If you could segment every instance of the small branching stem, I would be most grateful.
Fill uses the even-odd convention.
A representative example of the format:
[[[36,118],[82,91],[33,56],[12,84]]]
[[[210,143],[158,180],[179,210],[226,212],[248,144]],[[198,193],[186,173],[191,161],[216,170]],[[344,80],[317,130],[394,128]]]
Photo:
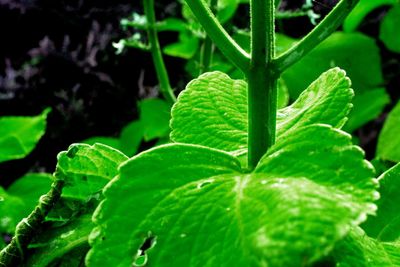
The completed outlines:
[[[47,215],[59,199],[61,195],[62,189],[64,185],[63,181],[58,180],[53,183],[49,192],[41,197],[38,204],[32,212],[28,217],[19,222],[16,228],[14,236],[11,241],[0,253],[0,266],[18,266],[24,259],[25,253],[28,245],[31,241],[40,227],[44,220]]]
[[[298,61],[312,50],[319,44],[334,32],[343,22],[347,16],[353,9],[360,0],[341,0],[325,18],[307,35],[298,43],[275,60],[274,64],[279,73],[284,71]]]
[[[246,51],[239,46],[225,30],[220,23],[204,0],[186,0],[186,2],[198,20],[201,24],[208,35],[214,43],[225,56],[238,68],[245,73],[249,71],[249,67],[250,57]]]
[[[144,6],[144,11],[147,21],[147,30],[148,38],[150,46],[150,50],[158,79],[160,84],[160,91],[164,98],[172,105],[176,100],[176,98],[171,87],[168,74],[163,58],[158,38],[158,35],[156,27],[156,20],[154,6],[154,0],[143,0]]]
[[[212,62],[213,51],[214,49],[214,45],[211,39],[207,34],[203,42],[200,53],[200,61],[199,72],[200,74],[204,73],[208,71]],[[217,8],[218,0],[211,0],[210,3],[210,9],[214,14],[217,10]]]

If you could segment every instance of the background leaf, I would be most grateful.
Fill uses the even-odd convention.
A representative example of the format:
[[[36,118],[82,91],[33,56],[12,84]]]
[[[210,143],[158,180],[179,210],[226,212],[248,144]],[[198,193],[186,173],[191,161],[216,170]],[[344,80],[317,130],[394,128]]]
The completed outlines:
[[[5,234],[13,234],[16,226],[19,221],[28,216],[33,209],[37,204],[40,196],[46,194],[49,190],[53,179],[52,175],[44,173],[28,173],[10,185],[7,191],[0,187],[0,233]]]
[[[400,197],[399,193],[400,189],[400,163],[387,171],[378,179],[380,186],[379,191],[381,196],[377,203],[378,207],[377,215],[369,217],[368,220],[362,227],[368,235],[381,241],[395,241],[400,239],[400,210],[399,205],[400,201]]]
[[[144,133],[144,137],[145,141],[148,141],[157,138],[166,136],[169,132],[170,108],[169,104],[162,100],[154,98],[155,99],[145,99],[139,103],[140,117]]]
[[[50,109],[45,109],[41,114],[35,117],[0,117],[0,162],[23,158],[31,152],[45,132],[47,115],[50,111]]]
[[[386,120],[378,138],[377,153],[377,157],[382,159],[391,161],[396,162],[400,162],[400,139],[398,135],[400,131],[400,101],[389,114]]]
[[[360,1],[348,16],[345,21],[343,27],[346,32],[350,32],[355,31],[360,24],[369,13],[375,9],[382,6],[387,5],[391,5],[397,3],[397,0],[360,0]]]
[[[399,53],[400,53],[400,38],[398,33],[399,31],[398,26],[399,28],[400,22],[400,3],[398,3],[392,7],[383,19],[380,26],[380,32],[379,37],[383,42],[388,49],[394,52]]]

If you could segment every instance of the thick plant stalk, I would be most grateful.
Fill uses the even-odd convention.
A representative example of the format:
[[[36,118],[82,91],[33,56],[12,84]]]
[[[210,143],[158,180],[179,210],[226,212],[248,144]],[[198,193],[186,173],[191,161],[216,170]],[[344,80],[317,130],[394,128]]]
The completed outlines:
[[[171,87],[168,74],[163,58],[158,38],[158,34],[156,28],[156,20],[154,8],[154,0],[143,0],[144,6],[144,12],[146,16],[147,20],[147,30],[148,38],[150,46],[150,50],[157,75],[160,85],[160,91],[164,98],[172,105],[176,100],[176,98]]]
[[[53,183],[49,192],[46,194],[40,197],[39,203],[28,217],[23,219],[22,221],[18,223],[14,236],[11,241],[0,253],[0,266],[4,266],[8,267],[13,266],[18,266],[23,261],[27,246],[35,235],[38,228],[39,229],[45,218],[50,211],[54,205],[60,198],[64,182],[58,180]]]
[[[250,0],[251,20],[251,51],[250,70],[247,75],[248,85],[248,165],[250,169],[254,168],[260,159],[275,142],[277,102],[277,81],[278,77],[274,73],[272,62],[274,58],[275,48],[275,11],[274,0]]]

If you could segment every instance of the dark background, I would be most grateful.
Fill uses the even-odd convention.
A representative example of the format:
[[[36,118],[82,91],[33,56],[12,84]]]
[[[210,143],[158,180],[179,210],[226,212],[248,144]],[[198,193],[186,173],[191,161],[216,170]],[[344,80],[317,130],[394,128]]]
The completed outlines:
[[[0,0],[0,116],[11,115],[37,115],[46,107],[51,107],[53,111],[49,116],[46,134],[32,153],[25,159],[11,161],[0,164],[0,185],[7,185],[28,171],[54,171],[57,153],[66,149],[71,143],[78,142],[89,137],[102,135],[109,136],[117,136],[122,127],[137,117],[136,102],[141,98],[146,97],[146,89],[155,86],[157,82],[149,54],[133,49],[126,50],[123,54],[117,56],[111,44],[131,34],[121,29],[119,21],[135,12],[142,13],[140,0],[57,0]],[[399,57],[390,53],[379,43],[382,49],[383,64],[389,93],[394,100],[399,98],[398,86],[400,74]],[[386,113],[379,118],[356,132],[369,158],[373,158],[376,141],[376,136],[382,126]],[[166,63],[170,70],[171,82],[178,92],[189,79],[184,72],[184,61],[166,56]],[[307,18],[299,18],[278,24],[278,30],[295,37],[302,36],[313,27]],[[367,34],[376,38],[378,34],[378,23],[388,8],[381,8],[368,16],[360,30]],[[156,1],[157,18],[180,15],[179,5],[174,1]],[[322,0],[315,3],[315,8],[318,13],[327,14],[337,1]],[[233,23],[246,27],[248,9],[242,5]],[[283,1],[282,8],[293,9],[300,7],[304,1]],[[177,36],[163,33],[160,37],[162,44],[175,40]]]

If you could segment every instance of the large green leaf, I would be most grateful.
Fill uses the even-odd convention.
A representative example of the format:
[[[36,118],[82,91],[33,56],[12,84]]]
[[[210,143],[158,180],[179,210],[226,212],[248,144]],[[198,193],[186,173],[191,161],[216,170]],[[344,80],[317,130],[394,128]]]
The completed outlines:
[[[176,142],[189,143],[203,145],[228,151],[247,148],[247,83],[241,80],[232,80],[225,74],[218,72],[211,72],[203,75],[189,83],[185,91],[178,97],[178,101],[173,108],[172,112],[171,129],[172,127],[171,139]],[[277,125],[278,138],[286,131],[315,123],[323,123],[338,127],[342,126],[351,107],[350,101],[353,95],[349,80],[341,69],[336,68],[330,70],[323,74],[305,90],[297,100],[291,106],[278,110]]]
[[[380,134],[378,139],[377,152],[377,156],[382,159],[391,161],[396,162],[400,162],[400,139],[399,135],[400,129],[400,101],[389,114],[385,122],[382,130]]]
[[[344,237],[350,228],[364,221],[367,214],[373,213],[375,206],[371,203],[376,197],[372,170],[369,164],[363,160],[363,152],[357,147],[353,146],[349,135],[325,125],[312,125],[292,131],[278,141],[253,172],[249,173],[241,169],[237,159],[224,152],[195,145],[173,144],[162,146],[140,154],[122,165],[119,176],[109,183],[104,192],[105,198],[95,213],[94,220],[97,225],[90,237],[91,248],[86,261],[88,266],[133,266],[142,264],[148,266],[304,266],[316,261],[330,252],[336,242]]]
[[[400,24],[400,1],[399,3],[393,6],[386,15],[382,21],[380,27],[380,32],[379,37],[384,43],[387,48],[392,51],[398,53],[400,53],[400,39],[398,33],[399,30],[398,27]]]
[[[23,158],[31,152],[45,132],[47,115],[50,111],[50,109],[45,109],[40,115],[33,117],[0,117],[0,162]]]
[[[107,146],[99,144],[95,144],[92,146],[84,144],[74,144],[69,147],[68,151],[61,152],[58,156],[58,162],[55,175],[57,179],[64,180],[66,184],[63,190],[63,197],[85,200],[89,199],[101,191],[105,184],[107,184],[117,173],[117,166],[128,159],[126,156],[117,150]]]
[[[394,241],[399,240],[400,234],[400,209],[399,205],[400,201],[400,163],[390,169],[380,176],[378,180],[380,185],[379,191],[381,196],[377,203],[378,207],[377,216],[369,217],[367,222],[362,225],[363,228],[370,237],[374,237],[381,241]]]

